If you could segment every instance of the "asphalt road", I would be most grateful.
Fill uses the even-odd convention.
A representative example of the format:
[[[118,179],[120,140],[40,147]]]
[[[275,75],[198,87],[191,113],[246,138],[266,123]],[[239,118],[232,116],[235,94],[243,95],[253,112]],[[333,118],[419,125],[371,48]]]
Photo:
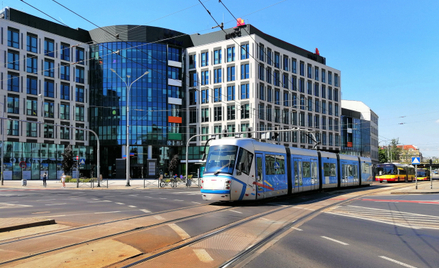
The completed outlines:
[[[352,202],[348,205],[331,210],[321,214],[289,234],[247,263],[244,267],[377,267],[439,267],[439,195],[369,196]]]

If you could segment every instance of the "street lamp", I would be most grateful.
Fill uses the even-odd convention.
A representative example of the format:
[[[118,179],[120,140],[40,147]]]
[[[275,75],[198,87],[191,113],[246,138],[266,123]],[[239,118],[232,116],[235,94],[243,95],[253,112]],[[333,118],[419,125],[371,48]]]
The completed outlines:
[[[148,71],[145,72],[139,77],[137,79],[130,83],[128,82],[119,75],[114,69],[109,69],[114,73],[123,81],[126,86],[127,92],[126,115],[126,167],[126,186],[130,186],[130,165],[129,136],[129,101],[131,86],[137,81],[145,75],[149,73]],[[127,79],[129,80],[131,76],[127,74]]]

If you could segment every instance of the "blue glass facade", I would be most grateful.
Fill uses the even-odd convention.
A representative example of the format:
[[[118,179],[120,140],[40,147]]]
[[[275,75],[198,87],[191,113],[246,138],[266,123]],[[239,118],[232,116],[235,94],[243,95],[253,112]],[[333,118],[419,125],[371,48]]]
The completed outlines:
[[[182,62],[181,48],[172,47],[167,44],[140,42],[108,42],[91,46],[90,89],[90,125],[99,136],[101,147],[101,153],[102,173],[104,177],[120,177],[124,168],[118,165],[116,159],[121,159],[125,153],[127,120],[129,121],[130,162],[132,178],[144,177],[147,169],[148,146],[152,146],[150,158],[157,159],[158,168],[166,172],[168,162],[183,143],[173,141],[177,139],[182,140],[181,129],[181,123],[169,122],[168,117],[183,117],[181,105],[177,105],[168,103],[168,98],[183,98],[184,90],[180,87],[168,85],[168,79],[181,80],[182,69],[168,66],[168,59],[177,62]],[[128,98],[129,115],[128,119],[126,111]],[[128,89],[130,95],[127,99]]]

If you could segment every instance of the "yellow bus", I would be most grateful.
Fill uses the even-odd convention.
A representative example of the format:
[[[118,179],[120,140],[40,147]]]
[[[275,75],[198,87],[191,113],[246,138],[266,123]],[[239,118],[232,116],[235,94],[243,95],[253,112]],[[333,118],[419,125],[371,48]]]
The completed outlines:
[[[375,180],[381,182],[379,183],[386,182],[401,182],[399,181],[406,182],[413,181],[415,177],[415,168],[411,165],[406,165],[395,163],[386,163],[384,164],[380,164],[376,165],[376,173]]]
[[[418,168],[417,171],[417,180],[424,181],[429,181],[430,179],[430,173],[429,169],[425,168]]]

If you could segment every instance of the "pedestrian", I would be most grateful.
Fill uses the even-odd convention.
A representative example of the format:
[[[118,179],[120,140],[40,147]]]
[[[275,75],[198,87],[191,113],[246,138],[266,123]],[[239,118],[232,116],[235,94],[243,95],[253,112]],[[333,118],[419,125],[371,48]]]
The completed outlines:
[[[43,175],[43,187],[46,187],[47,186],[46,182],[47,178],[47,173],[46,171]]]
[[[65,181],[66,177],[64,173],[63,173],[61,177],[61,181],[63,186],[64,189],[65,187]]]

